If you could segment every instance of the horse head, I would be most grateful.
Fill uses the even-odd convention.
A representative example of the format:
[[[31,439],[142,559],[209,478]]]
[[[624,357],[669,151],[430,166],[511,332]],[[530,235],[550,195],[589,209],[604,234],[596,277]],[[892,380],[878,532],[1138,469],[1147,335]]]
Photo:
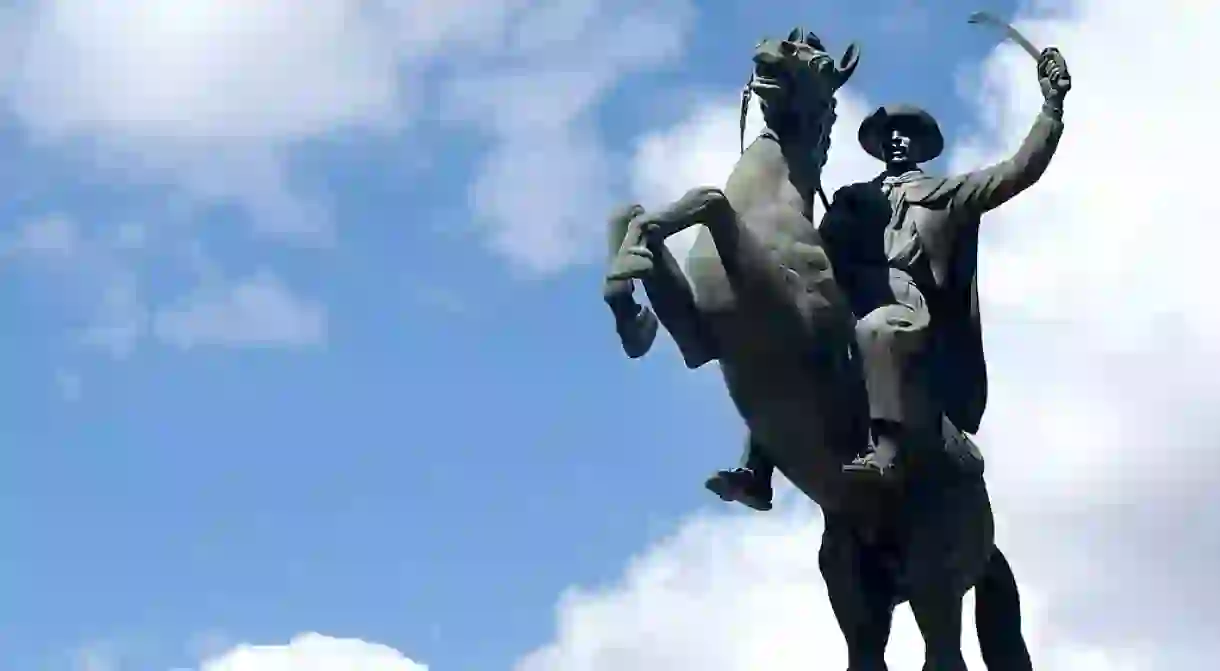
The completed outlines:
[[[743,94],[743,119],[750,95],[757,96],[768,130],[782,140],[802,140],[817,145],[824,140],[834,119],[835,93],[850,79],[859,62],[859,47],[853,42],[837,62],[828,52],[817,35],[797,27],[783,39],[764,39],[754,48],[752,77]]]

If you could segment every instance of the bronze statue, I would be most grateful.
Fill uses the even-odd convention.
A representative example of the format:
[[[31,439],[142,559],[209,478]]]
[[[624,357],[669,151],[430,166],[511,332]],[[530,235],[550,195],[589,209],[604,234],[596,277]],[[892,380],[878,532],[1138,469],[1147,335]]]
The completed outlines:
[[[872,181],[849,185],[838,190],[819,227],[839,283],[853,304],[859,348],[870,406],[873,448],[844,468],[851,474],[887,476],[904,448],[914,450],[937,445],[927,434],[936,435],[942,413],[964,432],[977,432],[986,403],[987,379],[975,276],[978,229],[982,214],[1006,202],[1037,182],[1048,166],[1062,134],[1062,104],[1071,83],[1061,54],[1053,48],[1040,52],[1037,71],[1046,102],[1019,150],[1009,159],[988,168],[949,178],[928,176],[918,165],[939,155],[945,143],[936,121],[924,110],[905,104],[878,107],[860,126],[858,140],[865,151],[885,164],[885,170]],[[764,456],[750,447],[741,468],[717,473],[707,486],[726,500],[738,500],[760,511],[770,507],[770,469]]]
[[[785,40],[763,40],[754,51],[754,73],[747,90],[760,98],[766,128],[741,156],[724,189],[697,188],[658,212],[632,205],[611,218],[612,260],[604,290],[626,353],[634,359],[648,352],[661,322],[692,369],[718,359],[731,397],[750,430],[748,467],[709,482],[725,497],[769,507],[770,469],[777,468],[823,509],[826,523],[819,560],[833,607],[848,643],[851,670],[881,669],[894,604],[909,600],[927,646],[926,670],[961,671],[961,600],[968,588],[978,588],[976,621],[988,669],[1031,669],[1021,632],[1017,589],[1007,562],[993,543],[993,523],[978,451],[961,429],[976,430],[985,394],[974,269],[979,216],[1033,183],[1045,168],[1062,127],[1060,114],[1071,81],[1059,52],[1045,51],[1038,68],[1047,102],[1030,139],[1014,159],[984,171],[950,179],[924,177],[916,164],[940,151],[939,131],[926,113],[895,106],[880,109],[860,130],[865,149],[887,162],[887,177],[839,190],[819,232],[811,220],[835,115],[835,95],[859,62],[854,44],[836,65],[816,35],[796,28]],[[703,223],[684,275],[663,244],[667,236]],[[873,480],[887,481],[897,455],[904,467],[900,487],[872,488]],[[640,306],[631,295],[634,281],[642,282],[652,309]],[[944,373],[945,361],[969,361],[975,368]]]

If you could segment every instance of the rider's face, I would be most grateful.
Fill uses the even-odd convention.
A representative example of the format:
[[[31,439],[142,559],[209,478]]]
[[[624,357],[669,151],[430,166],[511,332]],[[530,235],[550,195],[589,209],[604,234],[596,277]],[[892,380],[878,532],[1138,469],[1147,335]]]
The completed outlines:
[[[889,129],[889,135],[883,143],[883,154],[887,164],[902,164],[910,162],[912,140],[909,133],[902,128],[897,126]]]

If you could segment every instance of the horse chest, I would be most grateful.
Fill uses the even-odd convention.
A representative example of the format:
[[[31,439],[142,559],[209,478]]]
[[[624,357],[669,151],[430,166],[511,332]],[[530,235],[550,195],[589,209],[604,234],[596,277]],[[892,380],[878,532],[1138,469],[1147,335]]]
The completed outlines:
[[[769,257],[769,262],[785,270],[785,279],[792,283],[792,290],[799,294],[819,291],[831,277],[830,266],[814,224],[788,203],[773,199],[767,199],[740,213],[738,218],[744,222],[753,240]],[[705,230],[698,234],[687,262],[686,271],[691,280],[697,304],[703,312],[723,314],[737,311],[737,303],[731,283],[710,233]]]

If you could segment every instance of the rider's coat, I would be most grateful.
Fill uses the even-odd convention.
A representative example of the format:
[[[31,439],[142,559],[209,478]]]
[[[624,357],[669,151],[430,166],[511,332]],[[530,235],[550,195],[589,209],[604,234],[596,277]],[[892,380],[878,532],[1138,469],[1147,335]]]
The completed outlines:
[[[958,428],[972,433],[978,430],[987,400],[987,379],[976,277],[978,234],[982,214],[1000,206],[1038,181],[1045,171],[1057,147],[1064,128],[1060,109],[1048,104],[1044,106],[1018,151],[1006,160],[989,167],[953,177],[934,177],[917,170],[897,179],[882,177],[840,188],[820,226],[837,277],[843,275],[849,295],[853,262],[860,261],[847,250],[861,250],[875,244],[876,227],[869,223],[886,222],[881,249],[886,264],[909,274],[926,297],[932,314],[934,383],[945,413]]]

